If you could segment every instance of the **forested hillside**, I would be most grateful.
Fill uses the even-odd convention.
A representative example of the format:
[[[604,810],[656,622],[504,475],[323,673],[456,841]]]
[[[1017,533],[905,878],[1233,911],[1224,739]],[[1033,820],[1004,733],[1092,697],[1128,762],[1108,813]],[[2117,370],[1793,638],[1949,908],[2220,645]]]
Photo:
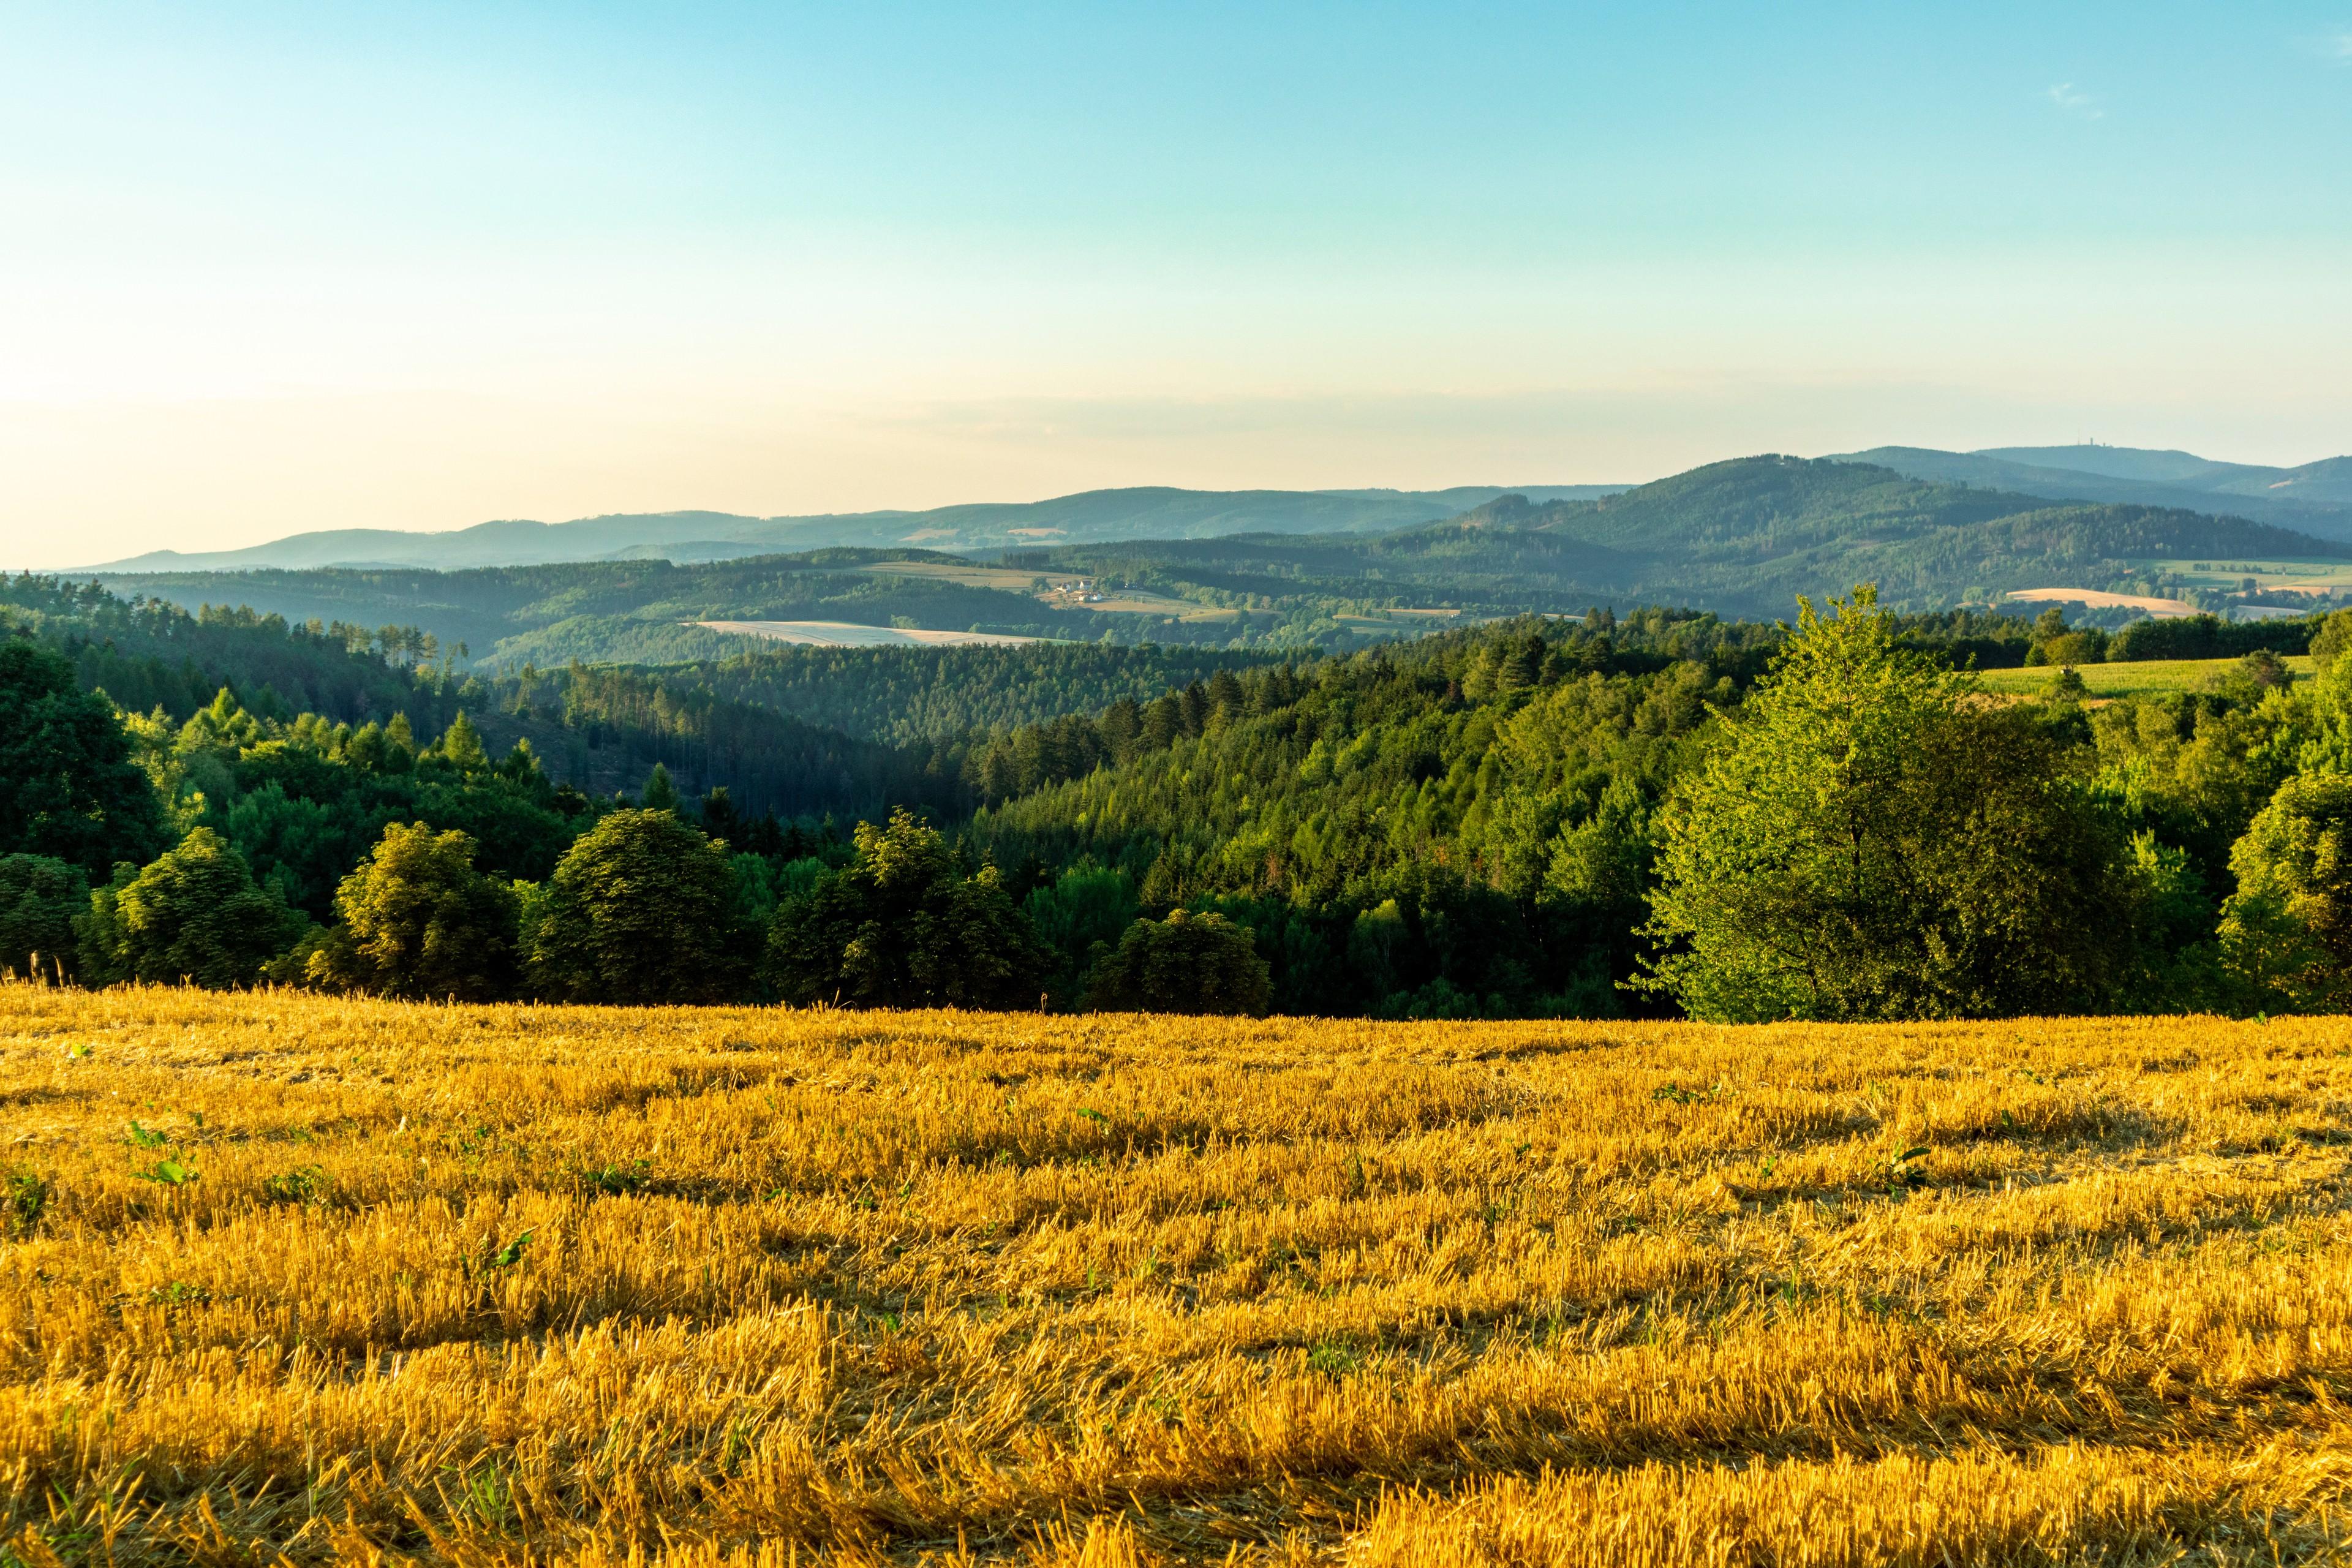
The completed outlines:
[[[694,623],[722,620],[828,621],[1068,640],[1244,648],[1348,647],[1418,634],[1437,616],[1472,619],[1660,603],[1747,616],[1782,615],[1798,593],[1822,595],[1874,580],[1891,605],[1924,611],[1992,602],[2012,588],[2063,586],[2170,595],[2189,593],[2175,568],[2198,560],[2352,558],[2352,548],[2243,520],[2141,505],[2053,503],[2041,498],[1916,479],[1861,463],[1762,458],[1720,463],[1601,499],[1496,498],[1444,521],[1383,533],[1257,534],[1111,544],[1022,544],[984,562],[921,549],[841,549],[681,565],[656,559],[434,572],[404,568],[117,574],[104,580],[123,594],[161,595],[189,608],[232,603],[291,620],[417,626],[477,667],[547,668],[571,662],[656,664],[722,661],[756,645]]]
[[[1490,614],[1528,610],[1571,612],[1593,604],[1674,604],[1747,616],[1782,614],[1797,594],[1828,595],[1857,581],[1877,581],[1889,605],[1923,610],[1990,602],[2011,589],[2059,585],[2168,595],[2180,591],[2166,565],[2220,555],[2314,560],[2352,558],[2352,547],[2243,520],[2121,503],[2055,505],[2042,498],[1919,481],[1861,463],[1765,457],[1717,464],[1603,499],[1536,504],[1508,496],[1444,521],[1371,538],[1247,538],[1024,552],[1024,561],[1224,603],[1261,603],[1287,609],[1329,595],[1355,603],[1417,604]]]
[[[363,626],[339,620],[304,625],[239,607],[214,606],[196,616],[164,602],[129,600],[98,586],[28,575],[0,579],[0,634],[25,632],[60,649],[70,658],[84,689],[103,688],[121,707],[142,711],[155,707],[182,719],[208,704],[223,685],[242,687],[269,711],[314,710],[354,721],[403,710],[436,729],[450,712],[431,667],[440,650],[416,626]]]
[[[704,691],[733,702],[771,710],[856,737],[903,745],[962,738],[971,733],[1045,722],[1069,714],[1093,714],[1119,700],[1146,701],[1205,679],[1220,669],[1244,670],[1297,656],[1273,651],[1223,651],[1176,647],[1041,644],[1030,646],[894,648],[779,647],[722,658],[665,666],[649,676],[672,692]]]
[[[1270,969],[1276,1009],[1423,1016],[1619,1011],[1645,1005],[1622,989],[1649,945],[1641,930],[1655,883],[1661,808],[1783,641],[1778,628],[1650,612],[1610,623],[1522,622],[1323,661],[1216,678],[1199,690],[998,738],[966,764],[987,803],[969,829],[971,842],[1031,891],[1027,909],[1066,954],[1059,984],[1076,995],[1087,951],[1138,912],[1219,911],[1251,931]],[[2255,652],[2244,675],[2213,689],[2084,708],[2065,697],[2031,709],[2062,770],[2093,793],[2099,818],[2160,890],[2161,915],[2118,908],[2080,919],[2152,921],[2129,994],[2107,993],[2108,1004],[2228,1005],[2211,984],[2213,923],[2238,879],[2232,850],[2343,701],[2287,686],[2275,660]],[[2002,664],[2084,643],[2053,616],[2038,624],[1961,615],[1893,621],[1893,646],[1936,660]],[[2311,623],[2273,630],[2280,646],[2301,647]]]
[[[866,625],[907,624],[945,629],[1092,637],[1115,627],[1108,616],[1056,616],[1026,595],[940,579],[867,572],[875,563],[953,563],[953,559],[920,550],[890,552],[842,549],[688,566],[661,560],[562,563],[440,573],[415,568],[109,575],[101,580],[120,593],[164,596],[177,603],[233,602],[293,620],[396,618],[428,627],[447,646],[464,642],[472,659],[516,668],[529,661],[546,667],[571,661],[651,664],[721,657],[761,645],[691,625],[704,619],[839,620]]]
[[[2074,501],[2106,501],[2240,516],[2331,540],[2352,538],[2352,460],[2337,458],[2288,468],[2210,461],[2180,451],[2156,451],[2091,445],[2057,447],[2000,448],[1967,453],[1889,446],[1844,455],[1843,460],[1874,464],[1918,479]]]
[[[1969,610],[1892,617],[1864,599],[1790,627],[1677,610],[1517,619],[1328,658],[1072,647],[770,655],[675,669],[573,666],[486,679],[425,663],[423,634],[184,613],[24,578],[7,584],[0,777],[15,792],[0,847],[0,940],[56,954],[65,928],[91,976],[296,977],[351,988],[634,1000],[733,998],[1305,1012],[1412,1016],[1597,1016],[1681,1006],[1721,1016],[1885,1016],[2111,1007],[2292,1008],[2336,997],[2330,836],[2350,830],[2352,615],[2253,626],[2189,619],[2117,635]],[[2093,706],[2072,668],[2106,654],[2241,652],[2224,678]],[[1738,928],[1837,948],[1792,992],[1782,945],[1748,979],[1708,972],[1707,921],[1787,876]],[[1853,887],[1843,862],[1793,859],[1832,828],[1807,816],[1859,790],[1853,820],[1885,868]],[[506,959],[442,977],[416,954],[473,951],[401,924],[436,907]],[[1994,700],[1967,669],[2053,666],[2039,697]],[[1785,824],[1763,851],[1721,837],[1775,797]],[[2298,684],[2276,655],[2308,649],[2321,678]],[[119,712],[104,675],[156,699]],[[794,705],[879,739],[794,718]]]
[[[94,587],[29,576],[0,581],[0,635],[26,634],[67,657],[83,690],[100,690],[123,710],[183,721],[208,709],[226,689],[238,710],[269,724],[291,724],[306,715],[351,729],[403,717],[419,746],[428,746],[463,711],[488,745],[501,751],[527,740],[553,779],[593,796],[635,789],[657,763],[690,792],[728,784],[744,809],[783,816],[873,813],[902,800],[951,807],[960,797],[951,781],[943,783],[929,752],[905,752],[684,684],[674,689],[648,673],[626,669],[570,669],[507,678],[460,673],[428,634],[408,626],[368,630],[349,623],[298,624],[243,608],[192,615],[162,601],[130,602]]]

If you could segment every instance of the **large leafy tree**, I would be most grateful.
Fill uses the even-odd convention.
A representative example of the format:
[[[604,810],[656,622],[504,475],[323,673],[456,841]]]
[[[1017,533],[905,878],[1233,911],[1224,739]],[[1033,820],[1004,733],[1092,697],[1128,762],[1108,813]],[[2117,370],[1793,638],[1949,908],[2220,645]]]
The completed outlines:
[[[1217,913],[1194,914],[1178,909],[1162,921],[1137,920],[1095,969],[1087,1000],[1099,1010],[1264,1016],[1271,997],[1270,966],[1257,952],[1250,932]]]
[[[2126,871],[2125,845],[2095,807],[2059,737],[2032,711],[1987,700],[1970,677],[1895,645],[1890,622],[1867,587],[1822,614],[1804,602],[1794,637],[1669,805],[1648,935],[1663,948],[1644,983],[1670,993],[1694,1016],[1723,1020],[1992,1016],[2095,1008],[2128,981],[2141,890]]]
[[[968,876],[942,836],[901,808],[885,827],[861,822],[855,833],[856,860],[777,910],[771,932],[766,973],[780,994],[794,1002],[836,1001],[861,1005],[1002,1007],[1034,1004],[1051,959],[1027,920],[1004,893],[993,867]]]
[[[307,961],[306,977],[325,986],[392,996],[484,1001],[510,994],[518,979],[516,896],[509,886],[475,868],[475,844],[467,835],[453,830],[438,832],[421,823],[390,826],[359,867],[341,880],[334,900],[340,921]]]
[[[2226,963],[2252,990],[2252,1005],[2292,1010],[2338,1010],[2352,1003],[2352,775],[2311,773],[2287,780],[2253,822],[2231,856],[2238,889],[2224,907],[2220,933]]]
[[[61,654],[23,637],[0,638],[0,854],[25,853],[64,860],[102,877],[117,860],[147,861],[168,842],[160,802],[147,776],[132,761],[128,740],[105,698],[78,689],[72,667]]]
[[[758,953],[758,932],[748,921],[726,848],[667,810],[620,810],[605,816],[565,851],[546,888],[530,901],[529,967],[532,984],[553,999],[633,1004],[710,1003],[740,997]]]
[[[142,870],[121,865],[112,881],[91,895],[90,911],[79,926],[84,971],[100,984],[127,980],[165,984],[186,980],[210,989],[252,984],[268,963],[300,936],[308,921],[255,882],[245,858],[210,828],[200,826]]]

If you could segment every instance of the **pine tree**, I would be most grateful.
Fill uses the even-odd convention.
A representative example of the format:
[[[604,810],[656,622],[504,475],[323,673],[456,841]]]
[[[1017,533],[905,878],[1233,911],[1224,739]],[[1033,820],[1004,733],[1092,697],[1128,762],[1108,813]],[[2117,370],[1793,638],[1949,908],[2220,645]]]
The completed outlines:
[[[461,709],[442,736],[438,750],[442,758],[463,773],[469,773],[487,770],[490,763],[477,730]]]
[[[680,805],[680,796],[665,765],[657,762],[654,764],[642,792],[643,809],[677,812]]]

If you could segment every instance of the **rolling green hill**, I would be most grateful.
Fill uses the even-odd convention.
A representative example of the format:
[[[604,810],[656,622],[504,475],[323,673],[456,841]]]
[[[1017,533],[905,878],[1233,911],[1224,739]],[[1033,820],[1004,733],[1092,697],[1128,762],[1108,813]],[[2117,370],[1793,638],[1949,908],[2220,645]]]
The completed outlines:
[[[1212,491],[1149,486],[1094,490],[1033,502],[969,503],[928,510],[761,518],[706,511],[609,515],[559,523],[508,519],[443,532],[362,530],[320,531],[234,551],[190,553],[163,551],[91,569],[110,573],[403,566],[455,569],[554,563],[663,559],[689,563],[847,546],[992,548],[1033,542],[1199,537],[1243,531],[1308,532],[1387,530],[1452,514],[1506,492],[1501,487],[1465,486],[1444,490]],[[1546,500],[1605,494],[1622,486],[1540,486],[1522,492]]]
[[[2289,469],[2220,462],[2179,451],[2079,445],[2067,447],[1993,448],[1966,453],[1906,447],[1884,447],[1839,456],[1839,460],[1873,464],[1926,481],[1961,484],[2056,500],[2116,502],[2236,515],[2333,540],[2352,539],[2352,459],[2336,457]]]
[[[2352,558],[2352,546],[2237,518],[2126,503],[2053,503],[2042,498],[1908,479],[1883,467],[1834,460],[1767,457],[1721,462],[1604,499],[1542,503],[1507,496],[1442,522],[1370,538],[1245,538],[1024,553],[1055,568],[1216,595],[1299,598],[1319,592],[1485,613],[1574,612],[1592,604],[1684,604],[1733,615],[1784,615],[1797,595],[1841,592],[1860,581],[1876,581],[1888,602],[1926,610],[1979,601],[2015,588],[2060,585],[2147,592],[2168,584],[2165,563],[2243,555],[2318,560]]]
[[[2126,502],[2075,502],[1906,477],[1888,468],[1839,460],[1761,457],[1717,463],[1612,496],[1578,498],[1494,497],[1444,520],[1382,532],[1273,533],[1090,544],[1026,542],[987,558],[917,549],[841,548],[688,564],[661,560],[572,563],[439,573],[409,568],[107,574],[109,586],[181,603],[246,605],[289,618],[419,625],[498,669],[583,662],[672,663],[728,658],[757,646],[695,624],[705,621],[812,620],[1091,642],[1160,642],[1218,647],[1339,647],[1414,634],[1439,624],[1528,613],[1574,614],[1598,605],[1667,604],[1768,618],[1786,614],[1797,595],[1834,593],[1874,580],[1889,604],[1925,611],[1988,601],[2011,589],[2067,586],[2168,596],[2216,591],[2195,568],[2213,561],[2352,559],[2352,546],[2240,518]]]

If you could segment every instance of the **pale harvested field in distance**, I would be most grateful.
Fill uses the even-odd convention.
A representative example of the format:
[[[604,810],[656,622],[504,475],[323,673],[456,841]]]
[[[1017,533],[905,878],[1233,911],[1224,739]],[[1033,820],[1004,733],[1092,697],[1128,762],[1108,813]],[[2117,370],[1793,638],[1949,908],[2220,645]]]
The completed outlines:
[[[2145,611],[2154,618],[2176,618],[2197,615],[2195,607],[2182,600],[2084,589],[2050,587],[2010,592],[2006,596],[2012,601],[2080,604],[2095,608],[2131,607]]]
[[[0,986],[0,1138],[9,1147],[0,1435],[14,1561],[143,1563],[1320,1562],[1374,1564],[2338,1562],[2350,1541],[2352,1029],[2342,1020],[2084,1020],[1876,1027],[1345,1023],[824,1012],[440,1007],[155,990],[83,994]]]
[[[704,621],[692,624],[712,630],[808,646],[855,647],[908,646],[1023,645],[1042,640],[1024,636],[876,626],[828,621]]]
[[[2107,699],[2158,695],[2199,690],[2229,675],[2240,666],[2237,659],[2210,660],[2155,660],[2086,664],[2074,667],[2092,697]],[[2006,693],[2038,695],[2047,691],[2059,672],[2055,667],[2022,667],[1982,671],[1981,676],[1987,689]],[[2282,661],[2298,679],[2309,679],[2315,671],[2309,655],[2285,656]]]

